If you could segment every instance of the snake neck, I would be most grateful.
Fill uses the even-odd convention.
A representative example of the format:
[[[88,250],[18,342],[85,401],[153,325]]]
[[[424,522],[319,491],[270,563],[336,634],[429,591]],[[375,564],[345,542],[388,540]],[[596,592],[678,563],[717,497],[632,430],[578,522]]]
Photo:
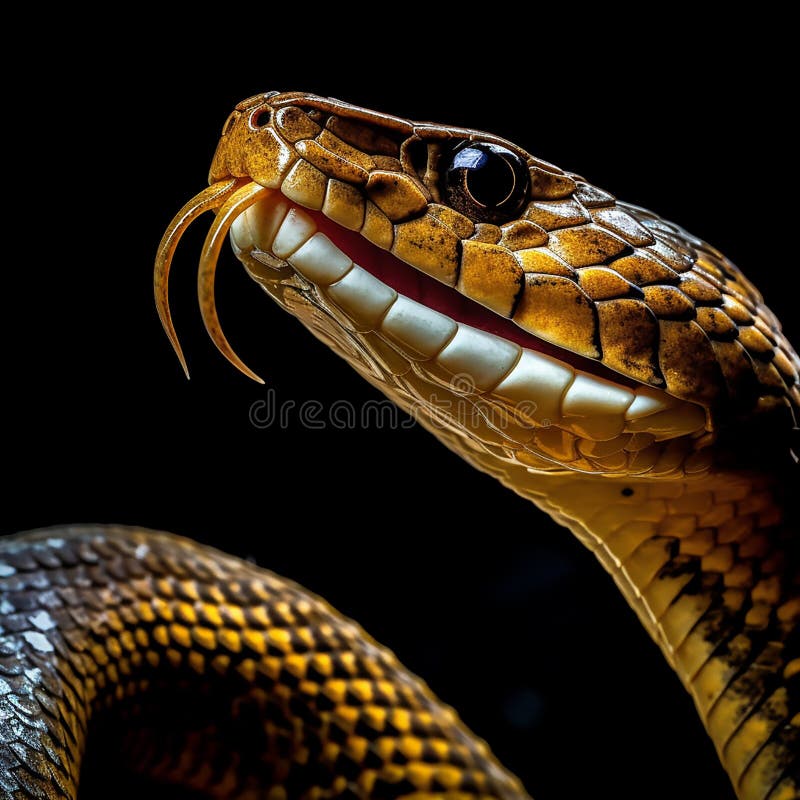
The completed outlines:
[[[800,745],[800,705],[795,685],[800,671],[800,645],[795,627],[800,607],[797,521],[786,514],[788,482],[776,476],[725,471],[699,479],[632,481],[563,475],[548,475],[510,470],[498,478],[570,529],[599,558],[688,690],[740,797],[779,800],[797,797],[798,750]]]
[[[527,466],[509,446],[509,429],[491,425],[481,413],[468,415],[469,426],[458,412],[465,401],[452,393],[452,385],[413,367],[396,353],[381,349],[372,334],[354,331],[344,334],[328,304],[299,283],[262,281],[267,292],[349,362],[367,380],[398,403],[455,453],[528,499],[574,533],[607,569],[689,692],[740,798],[790,800],[798,795],[797,754],[800,743],[800,704],[789,686],[800,672],[800,648],[796,631],[800,608],[797,519],[788,517],[790,477],[764,471],[727,469],[689,477],[608,477],[555,469],[537,458]]]

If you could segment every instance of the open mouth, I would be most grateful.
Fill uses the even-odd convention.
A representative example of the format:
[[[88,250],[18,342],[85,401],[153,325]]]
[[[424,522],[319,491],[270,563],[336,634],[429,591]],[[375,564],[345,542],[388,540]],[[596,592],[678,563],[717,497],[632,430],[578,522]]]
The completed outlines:
[[[582,435],[598,442],[645,430],[658,440],[704,429],[706,412],[700,407],[614,373],[601,364],[549,344],[460,293],[417,270],[355,232],[338,225],[319,213],[297,206],[280,193],[246,181],[232,179],[207,188],[180,212],[162,241],[156,268],[156,293],[162,320],[180,356],[166,301],[166,274],[178,239],[189,223],[207,208],[219,207],[204,247],[198,279],[201,310],[210,335],[225,356],[250,377],[261,380],[240,361],[221,332],[214,305],[213,284],[216,260],[228,229],[236,251],[268,266],[288,264],[351,319],[356,330],[374,331],[418,365],[435,364],[454,376],[466,377],[469,390],[491,394],[508,404],[528,404],[534,423],[557,424],[562,420]]]
[[[449,286],[410,266],[391,253],[376,246],[357,233],[341,227],[319,212],[302,209],[313,221],[318,231],[325,235],[356,264],[401,295],[449,317],[459,323],[470,326],[536,352],[552,357],[579,370],[635,390],[639,384],[632,379],[615,373],[600,363],[552,344],[524,330],[511,320],[501,316]]]

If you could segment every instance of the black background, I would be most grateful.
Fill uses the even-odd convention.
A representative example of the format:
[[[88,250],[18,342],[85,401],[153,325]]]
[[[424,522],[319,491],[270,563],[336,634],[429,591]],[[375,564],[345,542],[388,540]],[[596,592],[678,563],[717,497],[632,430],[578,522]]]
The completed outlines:
[[[464,35],[417,8],[388,32],[377,22],[357,31],[344,11],[309,31],[311,11],[298,5],[296,19],[248,18],[243,9],[216,9],[198,37],[136,18],[107,21],[105,35],[58,34],[56,19],[46,40],[32,39],[27,59],[8,66],[5,172],[2,435],[4,464],[2,532],[76,521],[129,523],[171,530],[251,558],[314,589],[388,645],[478,732],[539,800],[583,796],[729,798],[731,792],[686,694],[594,558],[535,508],[469,468],[422,430],[304,430],[294,415],[288,429],[252,427],[248,410],[266,391],[233,371],[206,339],[194,300],[195,265],[209,219],[191,228],[177,254],[171,293],[175,320],[193,373],[186,382],[159,325],[152,301],[151,266],[160,235],[177,209],[203,186],[220,127],[237,100],[270,89],[312,91],[397,114],[490,130],[632,202],[652,208],[720,247],[756,281],[796,342],[797,260],[791,244],[796,207],[786,199],[796,182],[787,53],[773,29],[748,20],[733,40],[688,24],[674,29],[651,22],[625,35],[614,27],[576,29],[570,14],[546,23],[478,15]],[[226,247],[218,275],[218,306],[229,340],[283,402],[351,400],[358,407],[377,394],[254,286]],[[46,81],[29,72],[33,62],[45,67]],[[482,46],[489,37],[500,47],[494,55]]]

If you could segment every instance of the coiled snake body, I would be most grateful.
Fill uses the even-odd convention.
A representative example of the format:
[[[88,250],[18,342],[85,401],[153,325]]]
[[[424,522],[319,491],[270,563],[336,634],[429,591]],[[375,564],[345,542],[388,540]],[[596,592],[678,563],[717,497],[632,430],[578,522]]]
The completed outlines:
[[[231,361],[251,377],[221,332],[214,304],[214,268],[226,234],[250,275],[279,303],[455,452],[533,502],[575,533],[606,567],[692,696],[739,798],[797,798],[800,741],[798,531],[785,496],[791,472],[796,473],[800,362],[753,285],[719,252],[679,228],[489,134],[399,119],[312,95],[268,93],[241,102],[225,124],[206,188],[177,214],[158,249],[155,276],[156,299],[164,325],[182,360],[167,304],[167,276],[182,231],[204,210],[217,212],[202,253],[198,280],[201,310],[211,338]],[[261,569],[170,535],[122,528],[60,528],[8,537],[0,545],[0,789],[9,797],[75,797],[86,735],[118,737],[133,768],[211,797],[321,798],[522,798],[525,791],[472,734],[385,650],[320,599]]]

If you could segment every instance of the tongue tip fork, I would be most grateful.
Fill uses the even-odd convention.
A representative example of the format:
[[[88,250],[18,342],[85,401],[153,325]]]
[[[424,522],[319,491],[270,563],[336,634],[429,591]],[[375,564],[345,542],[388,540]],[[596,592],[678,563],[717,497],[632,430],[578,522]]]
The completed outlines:
[[[161,323],[187,378],[190,377],[187,363],[174,326],[169,305],[168,282],[171,263],[179,241],[190,224],[207,210],[219,210],[205,242],[198,272],[198,290],[202,317],[210,338],[225,357],[246,376],[263,385],[263,379],[245,365],[232,349],[222,331],[216,311],[214,297],[214,281],[216,266],[222,243],[234,219],[269,190],[251,181],[242,183],[241,179],[229,178],[210,185],[186,203],[172,220],[159,245],[154,268],[154,287],[155,303]]]
[[[216,309],[215,298],[215,283],[216,267],[223,242],[234,220],[247,209],[270,191],[253,181],[240,186],[225,198],[209,230],[203,246],[198,272],[198,298],[202,318],[209,336],[223,356],[243,374],[260,384],[264,384],[264,380],[243,363],[229,343],[222,330]]]

